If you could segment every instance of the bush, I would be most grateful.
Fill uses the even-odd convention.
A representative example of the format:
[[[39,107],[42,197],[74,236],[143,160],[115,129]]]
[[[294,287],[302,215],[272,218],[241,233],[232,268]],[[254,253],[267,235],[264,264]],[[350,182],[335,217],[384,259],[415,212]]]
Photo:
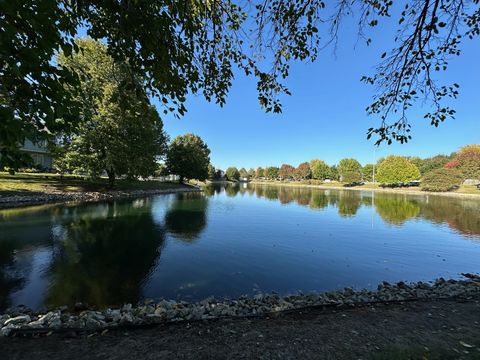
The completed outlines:
[[[452,190],[456,188],[462,183],[463,179],[463,174],[459,171],[455,169],[447,169],[444,168],[431,171],[424,176],[422,183],[422,190],[431,191],[448,191]]]
[[[396,184],[410,182],[416,180],[418,180],[421,176],[419,169],[408,159],[404,157],[400,156],[389,156],[379,164],[376,177],[376,180],[383,184]]]

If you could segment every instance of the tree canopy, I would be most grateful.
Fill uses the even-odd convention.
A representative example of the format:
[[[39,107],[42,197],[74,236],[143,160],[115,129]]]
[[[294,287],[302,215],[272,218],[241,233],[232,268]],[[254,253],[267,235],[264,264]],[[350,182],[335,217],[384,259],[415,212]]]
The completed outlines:
[[[417,100],[429,105],[425,117],[435,126],[456,113],[444,98],[457,98],[459,83],[445,84],[437,82],[436,72],[447,70],[450,58],[461,54],[463,38],[476,38],[480,33],[480,7],[478,1],[408,0],[399,9],[394,1],[337,0],[328,4],[321,0],[280,1],[238,1],[230,0],[208,1],[189,0],[184,1],[147,0],[113,2],[86,0],[80,1],[36,0],[32,1],[4,1],[0,3],[1,53],[0,80],[0,150],[5,163],[15,164],[20,156],[18,149],[24,139],[52,138],[51,134],[74,123],[78,116],[78,105],[66,88],[78,88],[81,79],[66,66],[58,66],[52,60],[59,48],[68,56],[78,48],[74,39],[81,27],[91,38],[105,42],[109,53],[117,62],[128,64],[128,72],[141,79],[146,91],[160,99],[165,111],[181,116],[186,112],[185,101],[188,93],[201,93],[208,100],[223,105],[233,81],[235,68],[256,78],[259,103],[265,111],[282,112],[281,95],[291,93],[282,81],[289,75],[291,60],[315,61],[321,50],[330,45],[336,46],[345,16],[355,15],[358,25],[359,39],[368,45],[373,41],[368,30],[380,25],[382,20],[393,18],[397,21],[397,31],[391,47],[381,54],[375,72],[363,77],[363,81],[376,89],[372,102],[367,108],[367,113],[379,116],[380,124],[368,130],[368,136],[376,136],[377,142],[408,141],[410,134],[408,111]]]
[[[299,166],[295,169],[294,174],[294,178],[298,180],[309,179],[311,176],[311,171],[310,166],[308,162],[306,162],[299,164]]]
[[[380,183],[387,184],[393,184],[404,183],[417,180],[420,180],[421,175],[418,169],[408,158],[400,156],[390,155],[381,162],[378,167],[376,178]]]
[[[361,173],[362,168],[359,162],[352,158],[346,158],[339,161],[338,170],[340,176],[340,180],[348,184],[351,184],[362,181],[362,171]]]
[[[292,165],[286,164],[282,164],[279,170],[279,177],[283,179],[290,179],[294,177],[295,169]]]
[[[197,179],[202,181],[208,178],[208,169],[210,162],[210,158],[209,157],[210,151],[208,147],[199,136],[190,133],[188,134],[177,136],[170,144],[167,152],[166,165],[169,173],[180,176],[180,181],[182,182],[186,179]]]
[[[58,63],[62,66],[67,66],[81,77],[80,88],[73,93],[72,97],[80,105],[79,112],[80,120],[74,131],[65,133],[57,139],[56,164],[61,170],[85,172],[93,176],[99,176],[104,170],[108,175],[112,186],[117,175],[125,175],[132,177],[153,175],[157,167],[157,160],[165,154],[168,139],[163,130],[163,125],[156,110],[151,104],[139,81],[131,76],[122,64],[118,64],[108,54],[105,46],[93,40],[77,40],[76,44],[83,49],[68,56],[62,53],[58,57]]]
[[[329,177],[330,171],[329,167],[323,160],[315,159],[310,161],[310,167],[313,179],[324,180]]]
[[[227,179],[233,181],[238,181],[240,177],[240,173],[238,169],[235,167],[229,167],[228,169],[227,167],[226,173]]]

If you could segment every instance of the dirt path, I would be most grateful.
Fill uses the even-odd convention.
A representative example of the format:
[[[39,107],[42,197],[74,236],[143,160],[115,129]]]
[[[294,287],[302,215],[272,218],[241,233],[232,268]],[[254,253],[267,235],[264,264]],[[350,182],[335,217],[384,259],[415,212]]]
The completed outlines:
[[[417,301],[400,304],[385,304],[357,308],[329,309],[312,309],[281,314],[277,316],[252,319],[227,319],[215,321],[176,324],[145,329],[111,331],[103,335],[99,334],[88,335],[60,334],[39,338],[0,338],[0,356],[1,360],[14,359],[54,360],[59,359],[226,359],[397,359],[480,359],[480,296],[466,300]]]

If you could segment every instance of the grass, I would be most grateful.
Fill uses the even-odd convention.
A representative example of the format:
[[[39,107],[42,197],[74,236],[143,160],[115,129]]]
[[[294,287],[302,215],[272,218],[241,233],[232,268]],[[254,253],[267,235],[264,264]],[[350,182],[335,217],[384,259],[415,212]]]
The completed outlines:
[[[322,187],[331,187],[333,188],[344,187],[347,189],[351,188],[360,189],[385,189],[380,186],[376,184],[369,183],[352,187],[346,186],[342,183],[337,181],[327,182],[329,183],[323,183],[320,181],[304,180],[306,181],[289,181],[267,180],[263,180],[259,182],[265,183],[293,185],[318,185]],[[463,185],[458,189],[452,192],[454,193],[465,194],[471,194],[480,195],[480,190],[477,189],[476,186],[470,185]],[[422,191],[421,187],[403,187],[399,188],[384,188],[390,191],[398,192],[400,193],[406,191]],[[436,194],[433,191],[432,194]]]
[[[20,193],[42,193],[65,192],[79,192],[98,191],[100,192],[110,190],[108,186],[108,182],[106,178],[94,179],[90,179],[80,176],[39,173],[19,173],[12,175],[5,173],[0,173],[0,195],[12,195]],[[113,190],[142,190],[165,189],[179,187],[180,185],[176,183],[168,183],[152,180],[147,181],[118,179],[115,184]]]

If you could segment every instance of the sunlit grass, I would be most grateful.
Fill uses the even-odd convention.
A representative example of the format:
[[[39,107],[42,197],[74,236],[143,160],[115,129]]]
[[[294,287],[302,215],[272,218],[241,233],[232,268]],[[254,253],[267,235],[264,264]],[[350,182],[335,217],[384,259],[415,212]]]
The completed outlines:
[[[321,182],[315,183],[310,180],[300,181],[290,181],[268,180],[261,180],[259,181],[253,181],[256,182],[274,184],[282,184],[294,186],[302,186],[307,185],[314,186],[318,186],[322,188],[337,188],[339,187],[349,189],[387,189],[388,191],[399,192],[399,193],[409,191],[422,191],[421,187],[416,186],[410,187],[386,188],[381,187],[379,184],[367,183],[362,185],[352,186],[346,186],[342,183],[338,181],[325,182]],[[480,190],[475,187],[477,186],[469,185],[463,185],[458,189],[452,192],[454,193],[465,194],[471,194],[480,195]]]
[[[101,191],[111,190],[108,186],[108,182],[106,178],[92,179],[80,176],[52,174],[38,173],[19,173],[12,175],[5,173],[0,173],[0,193],[6,194],[45,192],[49,193],[69,191],[70,192]],[[179,186],[179,184],[173,183],[167,183],[153,180],[145,181],[120,179],[115,182],[114,190],[139,190],[162,189],[174,188]]]

